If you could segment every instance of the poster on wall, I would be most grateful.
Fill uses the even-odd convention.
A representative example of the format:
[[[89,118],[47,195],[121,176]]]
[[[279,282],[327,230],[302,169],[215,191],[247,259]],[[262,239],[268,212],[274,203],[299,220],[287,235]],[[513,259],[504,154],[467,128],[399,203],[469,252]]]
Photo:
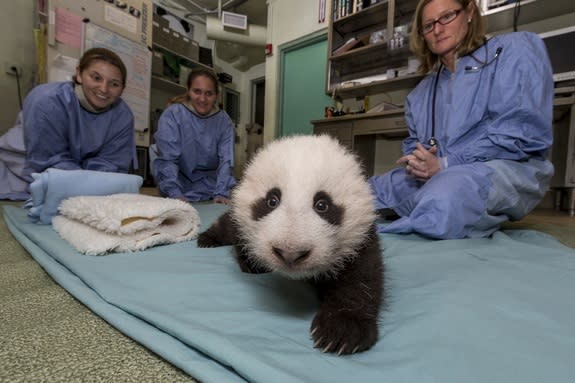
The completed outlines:
[[[151,56],[152,54],[146,46],[135,42],[92,23],[85,24],[83,52],[88,49],[96,47],[103,47],[111,50],[117,53],[123,61],[126,66],[128,74],[127,78],[126,87],[122,96],[130,107],[135,117],[135,127],[136,133],[141,133],[148,132],[149,126],[149,115],[151,71]],[[147,146],[147,143],[139,143],[137,144]]]
[[[82,41],[82,30],[83,24],[82,17],[63,8],[55,8],[55,40],[74,48],[80,49]]]
[[[59,8],[61,13],[64,11],[77,17],[103,27],[126,38],[144,45],[151,46],[153,5],[152,0],[124,0],[120,1],[108,0],[103,1],[97,0],[50,0],[49,5],[49,24],[52,28],[49,29],[49,40],[50,44],[54,44],[54,25],[56,21],[56,16],[55,11]]]

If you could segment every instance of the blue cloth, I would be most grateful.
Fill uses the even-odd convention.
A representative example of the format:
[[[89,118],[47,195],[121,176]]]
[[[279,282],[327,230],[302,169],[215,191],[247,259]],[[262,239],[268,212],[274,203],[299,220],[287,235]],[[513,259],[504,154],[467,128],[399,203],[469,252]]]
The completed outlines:
[[[2,136],[0,138],[0,199],[25,200],[29,198],[28,187],[28,181],[24,178],[23,173],[26,155],[23,136],[22,112],[19,112],[15,125]]]
[[[538,204],[548,188],[554,167],[546,158],[552,142],[553,83],[551,66],[543,43],[537,35],[526,32],[518,32],[494,37],[470,55],[459,58],[454,74],[444,67],[439,76],[436,104],[436,138],[438,142],[438,154],[445,167],[427,182],[422,182],[406,176],[404,169],[398,168],[369,180],[376,197],[377,208],[393,208],[402,218],[380,229],[392,233],[405,233],[416,232],[435,238],[455,238],[487,236],[493,233],[503,221],[520,219]],[[425,145],[432,136],[432,104],[436,72],[425,77],[408,96],[406,102],[406,120],[410,136],[403,141],[403,154],[412,153],[418,141]],[[497,49],[501,49],[499,56],[495,59]],[[489,64],[483,67],[479,60]]]
[[[99,257],[84,256],[76,251],[50,227],[28,224],[24,210],[5,205],[4,217],[11,232],[53,278],[79,300],[112,325],[202,382],[321,383],[325,382],[510,383],[538,382],[571,383],[575,372],[575,253],[548,235],[532,231],[499,231],[490,238],[436,241],[416,235],[381,234],[387,272],[386,286],[387,306],[380,318],[380,340],[370,351],[350,356],[340,357],[314,350],[309,334],[310,324],[319,304],[313,290],[307,284],[270,274],[243,274],[239,269],[229,247],[199,249],[194,241],[148,249],[136,254],[122,253]],[[225,210],[224,205],[196,204],[204,231]]]
[[[70,82],[58,82],[39,85],[32,90],[26,98],[23,107],[24,129],[27,156],[25,176],[30,177],[31,173],[40,173],[49,168],[56,168],[66,170],[80,169],[126,173],[129,169],[135,154],[134,117],[129,107],[121,98],[107,111],[100,113],[91,113],[82,107],[74,91],[74,84]]]
[[[32,223],[51,224],[52,217],[58,214],[58,207],[63,200],[70,197],[95,195],[100,196],[121,193],[138,193],[144,180],[140,176],[129,174],[83,170],[62,170],[54,168],[50,168],[41,173],[33,173],[32,176],[34,180],[30,185],[31,198],[26,202],[25,206],[28,210],[28,217]]]
[[[220,111],[205,117],[198,115],[181,104],[173,104],[163,112],[158,122],[158,129],[155,135],[155,139],[158,155],[152,166],[154,178],[162,195],[174,198],[184,196],[190,201],[197,201],[208,200],[218,196],[229,197],[231,188],[237,183],[232,173],[234,161],[234,130],[232,121],[224,111]]]

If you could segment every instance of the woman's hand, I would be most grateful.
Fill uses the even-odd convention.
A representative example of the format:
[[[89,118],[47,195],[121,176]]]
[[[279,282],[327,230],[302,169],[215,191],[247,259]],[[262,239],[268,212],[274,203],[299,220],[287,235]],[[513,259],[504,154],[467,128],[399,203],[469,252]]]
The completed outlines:
[[[406,172],[410,175],[415,177],[420,180],[425,181],[430,179],[430,178],[441,170],[440,163],[436,155],[437,147],[433,147],[428,150],[420,143],[416,143],[416,149],[410,154],[402,157],[396,162],[399,164],[406,164]]]

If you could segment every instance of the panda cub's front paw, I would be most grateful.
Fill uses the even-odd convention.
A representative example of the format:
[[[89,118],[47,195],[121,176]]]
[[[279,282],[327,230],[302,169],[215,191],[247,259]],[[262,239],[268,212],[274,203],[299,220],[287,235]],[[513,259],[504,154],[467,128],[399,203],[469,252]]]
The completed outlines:
[[[219,247],[221,245],[219,241],[216,236],[210,235],[210,231],[207,231],[200,233],[197,239],[197,243],[198,247],[203,248]]]
[[[364,351],[369,349],[377,342],[378,336],[378,331],[377,320],[358,316],[348,313],[320,310],[315,317],[311,326],[311,336],[314,342],[314,347],[319,349],[327,353],[337,353],[338,355],[351,354]]]

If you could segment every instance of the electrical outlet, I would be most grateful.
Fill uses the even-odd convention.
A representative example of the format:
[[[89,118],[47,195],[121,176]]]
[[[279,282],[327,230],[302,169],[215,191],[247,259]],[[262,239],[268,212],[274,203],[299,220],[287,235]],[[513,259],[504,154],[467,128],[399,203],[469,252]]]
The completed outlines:
[[[5,62],[4,65],[4,70],[6,74],[14,76],[17,74],[21,76],[23,72],[22,67],[12,62]]]

